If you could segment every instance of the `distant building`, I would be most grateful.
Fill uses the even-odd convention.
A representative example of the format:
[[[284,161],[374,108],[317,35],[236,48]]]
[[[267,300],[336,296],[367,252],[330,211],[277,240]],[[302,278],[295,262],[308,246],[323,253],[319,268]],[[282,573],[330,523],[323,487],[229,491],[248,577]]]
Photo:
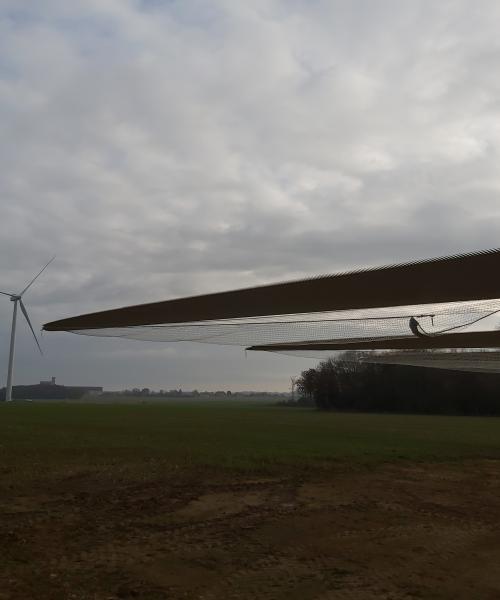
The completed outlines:
[[[78,388],[85,390],[85,393],[89,395],[101,395],[103,392],[103,387],[96,386],[92,387],[87,386],[87,387],[82,388]]]
[[[99,386],[65,386],[56,384],[56,378],[51,376],[51,380],[42,381],[38,384],[30,385],[19,385],[13,386],[13,398],[21,400],[34,400],[41,399],[54,400],[79,399],[86,395],[90,395],[95,396],[103,393],[103,388]],[[0,390],[0,400],[5,400],[5,387]]]

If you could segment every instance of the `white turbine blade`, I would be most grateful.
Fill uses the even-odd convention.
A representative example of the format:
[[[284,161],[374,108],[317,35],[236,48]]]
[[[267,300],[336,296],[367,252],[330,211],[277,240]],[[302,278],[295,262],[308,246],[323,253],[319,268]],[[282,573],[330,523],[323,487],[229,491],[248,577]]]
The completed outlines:
[[[43,272],[53,261],[56,257],[54,255],[49,261],[40,271],[29,283],[23,290],[24,291],[20,292],[19,296],[22,296]]]
[[[0,295],[1,294],[9,296],[15,296],[15,294],[2,291],[0,291]]]
[[[43,352],[39,343],[36,335],[31,323],[26,309],[22,301],[23,300],[19,300],[21,310],[27,321],[33,335],[36,343],[41,354],[43,355]]]

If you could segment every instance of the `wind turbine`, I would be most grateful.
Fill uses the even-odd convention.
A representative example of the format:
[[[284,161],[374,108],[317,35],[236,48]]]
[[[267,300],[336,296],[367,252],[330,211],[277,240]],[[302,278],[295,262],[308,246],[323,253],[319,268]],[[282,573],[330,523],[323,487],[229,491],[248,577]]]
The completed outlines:
[[[3,291],[0,291],[0,294],[9,296],[11,301],[14,303],[13,310],[12,324],[10,342],[10,347],[5,401],[12,401],[12,383],[14,356],[16,331],[17,311],[19,305],[33,335],[36,343],[41,354],[43,353],[32,325],[25,306],[22,300],[22,297],[35,281],[50,264],[55,258],[54,256],[28,284],[21,292],[17,294]]]

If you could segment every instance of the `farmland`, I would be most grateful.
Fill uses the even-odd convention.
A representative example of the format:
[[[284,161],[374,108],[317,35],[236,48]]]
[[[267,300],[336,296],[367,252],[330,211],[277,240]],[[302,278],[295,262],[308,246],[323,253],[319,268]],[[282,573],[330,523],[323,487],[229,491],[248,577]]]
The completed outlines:
[[[357,598],[495,598],[500,594],[500,580],[495,568],[500,560],[500,418],[321,413],[313,410],[272,406],[262,402],[211,401],[170,403],[114,404],[15,403],[0,406],[0,539],[2,562],[0,569],[0,599],[227,598],[300,599]]]

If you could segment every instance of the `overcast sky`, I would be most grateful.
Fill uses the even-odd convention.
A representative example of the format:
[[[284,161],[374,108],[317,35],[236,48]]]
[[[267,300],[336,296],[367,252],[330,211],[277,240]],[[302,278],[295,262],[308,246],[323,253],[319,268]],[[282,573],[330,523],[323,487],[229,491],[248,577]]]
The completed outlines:
[[[0,290],[18,291],[53,254],[58,256],[25,299],[37,330],[43,322],[106,308],[331,272],[342,269],[500,246],[500,1],[302,0],[0,0]],[[125,387],[287,390],[290,376],[315,363],[304,359],[244,354],[242,348],[184,343],[167,344],[93,338],[61,333],[44,333],[45,356],[40,358],[23,322],[19,324],[15,382],[28,383],[54,375],[62,383]],[[4,385],[12,304],[6,296],[0,303],[0,383]]]

